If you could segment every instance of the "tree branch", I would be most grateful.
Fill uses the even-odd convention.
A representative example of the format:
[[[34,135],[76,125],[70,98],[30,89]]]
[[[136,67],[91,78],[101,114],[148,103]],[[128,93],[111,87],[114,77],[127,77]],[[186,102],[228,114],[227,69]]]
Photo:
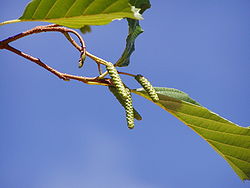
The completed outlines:
[[[85,43],[81,36],[75,31],[71,29],[65,28],[55,24],[51,24],[51,25],[42,26],[38,26],[34,28],[24,32],[18,34],[1,41],[0,42],[0,49],[5,49],[10,51],[33,62],[47,70],[58,77],[59,78],[65,80],[69,80],[71,79],[80,81],[89,84],[94,85],[92,84],[101,85],[110,85],[112,84],[110,80],[110,79],[102,77],[96,76],[98,77],[85,77],[67,74],[66,73],[62,73],[56,70],[44,63],[39,59],[25,53],[9,45],[10,42],[12,42],[29,35],[44,32],[61,32],[81,54],[80,53],[81,58],[83,54],[84,54],[95,60],[98,64],[100,63],[105,65],[108,62],[91,54],[87,52],[86,53],[86,48]],[[69,34],[70,33],[74,33],[72,34],[76,35],[79,40],[81,45],[78,45],[75,41]]]
[[[31,56],[19,50],[14,48],[7,44],[5,46],[4,44],[4,49],[6,49],[33,62],[47,70],[61,79],[68,81],[71,79],[76,80],[89,84],[94,85],[92,84],[101,85],[111,85],[111,83],[110,79],[104,78],[100,79],[97,77],[85,77],[73,75],[62,73],[44,63],[39,59]]]
[[[29,35],[34,34],[40,33],[43,32],[56,32],[54,31],[61,32],[62,34],[69,33],[73,33],[79,40],[81,44],[81,46],[77,45],[75,47],[80,51],[85,51],[86,49],[85,43],[81,36],[75,31],[71,29],[63,27],[53,24],[52,25],[40,26],[38,26],[34,28],[18,34],[14,36],[8,38],[0,42],[1,44],[2,45],[7,44],[14,41]]]
[[[45,64],[39,59],[31,56],[12,47],[9,45],[7,44],[3,47],[8,50],[20,56],[24,57],[24,58],[29,60],[44,68],[50,72],[54,74],[60,78],[60,79],[67,80],[63,75],[63,74],[57,71],[51,67]]]

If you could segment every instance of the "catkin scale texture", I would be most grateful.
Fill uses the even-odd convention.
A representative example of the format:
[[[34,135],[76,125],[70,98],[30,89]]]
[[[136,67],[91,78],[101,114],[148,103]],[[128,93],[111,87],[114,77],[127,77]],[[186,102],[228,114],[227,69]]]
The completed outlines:
[[[138,74],[139,75],[136,75],[135,79],[137,80],[148,94],[153,101],[156,102],[160,99],[159,98],[155,90],[149,81],[143,76]]]
[[[129,129],[133,129],[134,127],[134,114],[132,101],[132,97],[129,89],[127,88],[126,87],[126,91],[128,95],[128,96],[125,100],[125,107],[126,115],[127,125]]]
[[[118,92],[121,96],[122,97],[125,99],[128,98],[128,93],[127,95],[126,89],[116,69],[112,63],[108,63],[108,65],[106,65],[106,68],[108,72],[115,87],[117,88]]]
[[[119,102],[124,108],[125,110],[125,99],[122,98],[115,87],[113,86],[108,86],[110,91],[111,91],[111,92],[116,98]],[[134,116],[135,119],[138,120],[142,120],[142,119],[141,115],[137,112],[135,108],[133,108]]]

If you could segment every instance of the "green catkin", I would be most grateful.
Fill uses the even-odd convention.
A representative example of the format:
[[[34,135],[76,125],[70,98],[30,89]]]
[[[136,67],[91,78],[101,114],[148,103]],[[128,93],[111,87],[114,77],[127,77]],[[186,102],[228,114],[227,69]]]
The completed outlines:
[[[125,100],[125,107],[126,115],[127,125],[129,129],[133,129],[134,127],[134,113],[133,109],[132,98],[130,90],[127,87],[126,90],[128,96]]]
[[[135,78],[141,85],[148,94],[153,101],[156,102],[160,99],[159,98],[155,90],[149,81],[143,76],[139,74],[135,76]]]
[[[126,93],[126,89],[117,71],[113,64],[109,62],[106,66],[106,68],[109,74],[114,85],[117,89],[118,93],[122,96],[121,97],[125,99],[129,97],[127,91]]]
[[[116,98],[123,107],[125,108],[125,101],[120,95],[117,90],[114,86],[108,86],[110,91],[111,91],[111,92]],[[137,120],[142,120],[142,118],[140,114],[136,111],[137,110],[133,108],[134,118]]]

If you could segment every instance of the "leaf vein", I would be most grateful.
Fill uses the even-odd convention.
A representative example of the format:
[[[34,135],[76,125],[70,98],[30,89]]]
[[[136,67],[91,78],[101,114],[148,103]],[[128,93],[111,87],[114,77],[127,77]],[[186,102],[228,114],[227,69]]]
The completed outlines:
[[[192,124],[188,124],[189,127],[189,125],[192,126],[197,127],[203,129],[215,132],[223,134],[225,134],[233,136],[238,136],[242,137],[243,136],[248,136],[246,135],[236,134],[234,133],[224,132],[212,129],[207,128],[205,127],[201,127],[197,125]]]
[[[48,15],[49,15],[53,8],[57,3],[59,1],[56,0],[56,2],[55,0],[53,4],[47,13],[44,17],[46,19]]]
[[[33,17],[39,9],[38,9],[41,4],[41,2],[44,0],[40,0],[39,3],[36,8],[32,16],[33,19]]]
[[[74,1],[68,9],[64,16],[65,17],[67,17],[67,15],[70,11],[75,3],[77,3],[77,0],[74,0]]]
[[[89,5],[88,3],[88,5],[83,12],[82,15],[86,14],[85,13],[92,4],[96,2],[93,0],[92,1]]]
[[[223,155],[229,157],[236,159],[240,161],[245,162],[250,164],[250,162],[248,161],[246,161],[237,157],[231,155],[225,154]],[[229,160],[231,161],[230,158]]]
[[[233,147],[240,148],[248,150],[250,150],[250,148],[239,146],[225,143],[221,142],[217,140],[207,138],[203,137],[208,141],[210,141],[215,142],[220,144],[229,146]]]
[[[117,3],[119,3],[119,1],[120,0],[116,1],[113,2],[105,8],[102,12],[104,12],[112,6]]]
[[[209,121],[215,122],[221,124],[225,126],[229,126],[228,125],[232,126],[231,124],[220,122],[210,119],[206,118],[200,116],[192,115],[186,113],[173,111],[174,110],[169,110],[171,111],[176,114],[177,114],[177,115],[181,120],[182,118],[178,116],[178,112],[179,114],[183,114],[187,116],[190,116],[202,119],[206,119],[204,120]],[[227,133],[228,134],[241,136],[250,137],[250,135],[246,135],[237,133],[225,132],[227,131],[223,132],[216,130],[203,127],[203,128],[213,131],[211,130],[223,133]],[[244,128],[244,127],[236,126],[236,127],[245,129]],[[198,127],[200,126],[195,125]]]

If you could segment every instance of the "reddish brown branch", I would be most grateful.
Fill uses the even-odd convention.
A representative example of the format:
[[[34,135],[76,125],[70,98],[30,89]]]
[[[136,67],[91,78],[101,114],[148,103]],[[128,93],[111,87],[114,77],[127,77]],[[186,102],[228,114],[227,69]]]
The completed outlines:
[[[14,36],[8,38],[2,41],[1,42],[2,45],[7,44],[14,41],[29,35],[44,32],[60,32],[65,35],[65,34],[69,33],[73,33],[79,40],[81,44],[81,48],[79,45],[73,45],[80,51],[85,51],[86,49],[85,43],[81,36],[75,31],[71,29],[63,27],[53,24],[52,25],[40,26],[38,26],[34,28],[18,34]],[[73,43],[77,44],[76,42]]]
[[[12,42],[29,35],[44,32],[51,32],[49,31],[59,32],[63,33],[66,37],[76,49],[80,51],[80,53],[81,57],[85,52],[86,55],[86,47],[84,41],[80,35],[75,31],[71,29],[65,28],[58,25],[53,24],[51,25],[43,26],[39,26],[29,30],[8,38],[4,40],[0,41],[0,49],[5,49],[10,51],[33,62],[47,70],[61,79],[65,80],[69,80],[71,79],[80,81],[89,84],[106,85],[110,85],[111,83],[110,79],[105,78],[93,77],[85,77],[67,74],[66,73],[62,73],[56,70],[44,63],[39,59],[25,53],[9,45],[10,42]],[[69,34],[70,33],[74,33],[72,34],[76,35],[79,40],[81,45],[79,46]]]
[[[105,78],[101,79],[98,79],[98,77],[85,77],[73,75],[68,74],[64,73],[62,73],[56,70],[42,62],[40,59],[33,57],[10,46],[11,45],[6,44],[5,46],[4,44],[4,48],[8,50],[33,62],[44,68],[61,79],[68,81],[71,79],[76,80],[89,84],[93,84],[98,83],[102,85],[110,85],[111,83],[110,79]]]
[[[119,74],[128,75],[126,76],[136,77],[136,75],[129,73],[118,71]]]
[[[3,47],[8,50],[20,56],[24,57],[24,58],[29,60],[35,63],[44,68],[50,72],[54,74],[60,78],[61,79],[66,80],[68,79],[64,77],[64,75],[51,67],[45,64],[39,59],[31,56],[12,47],[9,45],[7,44]]]

